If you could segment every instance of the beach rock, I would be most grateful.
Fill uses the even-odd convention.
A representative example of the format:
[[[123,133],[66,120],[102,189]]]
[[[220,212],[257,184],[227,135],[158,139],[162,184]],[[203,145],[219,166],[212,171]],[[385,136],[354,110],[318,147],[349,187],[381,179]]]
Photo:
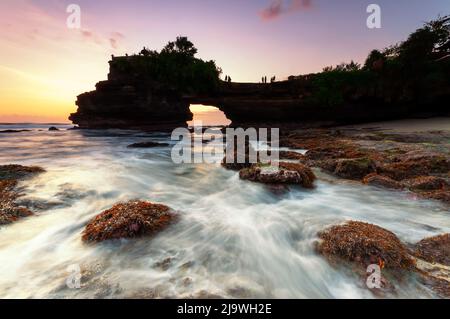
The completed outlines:
[[[168,206],[142,201],[130,201],[125,203],[120,203],[103,212],[90,221],[83,232],[82,239],[86,242],[99,242],[112,239],[131,238],[155,235],[166,228],[175,221],[176,217],[175,213]]]
[[[1,165],[0,168],[0,180],[16,180],[21,179],[35,175],[44,172],[44,169],[41,168],[36,166],[32,166],[26,167],[28,166],[14,165]]]
[[[367,175],[363,180],[363,183],[367,185],[392,189],[401,189],[403,188],[402,184],[388,177],[380,175],[379,175],[375,173]]]
[[[445,265],[450,267],[450,234],[444,234],[437,236],[433,237],[424,239],[415,245],[414,252],[414,256],[415,256],[424,260],[431,263],[437,263]]]
[[[59,131],[59,129],[55,127],[51,127],[47,130],[52,131]]]
[[[313,183],[316,178],[314,174],[310,168],[300,163],[283,163],[279,163],[279,167],[270,165],[256,164],[249,168],[242,169],[239,174],[240,178],[246,180],[267,184],[295,184],[300,185],[306,188],[313,188]]]
[[[363,157],[364,158],[350,159],[342,159],[337,161],[335,170],[334,171],[334,175],[341,177],[346,179],[359,180],[363,178],[369,174],[376,172],[375,163],[371,159]]]
[[[150,142],[133,143],[135,144],[128,145],[128,148],[151,148],[162,147],[166,147],[170,145],[167,143],[162,143],[154,142],[148,141]]]
[[[31,211],[24,207],[17,205],[15,202],[19,195],[15,190],[17,184],[17,180],[0,180],[0,225],[4,225],[12,223],[20,219],[20,218],[27,217],[33,215]]]
[[[305,158],[306,157],[302,154],[298,152],[290,151],[280,151],[279,153],[279,157],[280,159],[289,160],[304,160]]]
[[[349,262],[353,262],[365,267],[371,264],[381,264],[385,269],[398,270],[412,270],[414,267],[414,262],[410,255],[406,247],[393,233],[382,228],[371,224],[354,221],[350,221],[344,224],[334,226],[319,233],[319,237],[321,240],[316,247],[319,253],[330,259],[341,259]]]
[[[418,155],[414,157],[408,157],[403,159],[399,162],[391,163],[379,166],[379,169],[382,174],[390,177],[398,181],[414,178],[420,176],[427,176],[431,174],[448,173],[450,170],[450,160],[448,156],[431,154],[432,155]]]
[[[429,191],[442,189],[447,186],[447,183],[445,179],[433,176],[422,176],[404,181],[403,182],[410,190]]]
[[[428,192],[423,192],[419,193],[420,196],[424,198],[429,199],[438,200],[445,203],[450,204],[450,189],[448,188],[446,189],[439,190]]]

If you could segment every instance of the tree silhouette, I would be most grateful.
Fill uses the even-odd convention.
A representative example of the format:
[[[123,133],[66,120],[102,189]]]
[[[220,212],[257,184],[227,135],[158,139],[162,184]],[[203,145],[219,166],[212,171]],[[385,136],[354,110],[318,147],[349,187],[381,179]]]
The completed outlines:
[[[165,46],[161,52],[162,53],[177,53],[187,57],[193,57],[197,54],[198,50],[197,49],[191,41],[189,41],[187,37],[177,37],[176,41],[174,42],[170,42]]]

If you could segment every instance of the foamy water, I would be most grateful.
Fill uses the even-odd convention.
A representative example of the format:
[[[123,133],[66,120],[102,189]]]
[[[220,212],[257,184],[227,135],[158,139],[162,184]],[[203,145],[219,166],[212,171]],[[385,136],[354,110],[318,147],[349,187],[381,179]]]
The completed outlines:
[[[350,271],[333,268],[313,250],[317,232],[330,225],[351,219],[373,223],[393,231],[405,242],[414,243],[425,237],[450,232],[449,210],[437,202],[419,200],[409,193],[390,192],[354,183],[337,180],[319,172],[317,186],[313,191],[292,187],[290,192],[278,196],[264,186],[239,180],[237,173],[223,169],[219,164],[172,164],[170,147],[150,149],[128,149],[126,145],[147,140],[169,142],[169,135],[114,130],[102,131],[39,131],[37,126],[26,126],[34,131],[0,135],[0,164],[40,165],[48,171],[23,184],[27,195],[22,201],[30,201],[40,209],[37,215],[0,229],[0,298],[123,298],[137,297],[160,298],[220,297],[291,298],[370,298],[375,296],[364,287],[364,282]],[[88,220],[117,202],[137,198],[165,204],[180,212],[180,221],[152,239],[125,240],[88,246],[81,241],[81,233]],[[412,278],[398,287],[396,297],[435,297]],[[66,280],[70,274],[67,270],[70,265],[79,265],[83,271],[81,290],[66,287]],[[0,125],[0,130],[13,128]]]

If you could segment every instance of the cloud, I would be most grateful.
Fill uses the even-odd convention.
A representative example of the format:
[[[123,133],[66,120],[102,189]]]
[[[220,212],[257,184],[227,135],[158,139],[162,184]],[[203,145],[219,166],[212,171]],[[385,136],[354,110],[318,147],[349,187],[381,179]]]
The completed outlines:
[[[122,33],[118,32],[113,32],[111,35],[111,37],[109,39],[110,44],[113,49],[118,49],[119,47],[120,42],[124,39],[125,39],[125,37]]]
[[[266,21],[275,19],[285,14],[294,12],[304,10],[310,9],[312,5],[312,0],[272,0],[269,6],[260,12],[260,17]]]

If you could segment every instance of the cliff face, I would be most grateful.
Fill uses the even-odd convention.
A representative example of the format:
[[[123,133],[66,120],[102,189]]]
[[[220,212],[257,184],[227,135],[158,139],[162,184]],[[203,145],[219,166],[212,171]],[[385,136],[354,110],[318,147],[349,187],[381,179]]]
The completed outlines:
[[[111,60],[108,80],[100,82],[96,85],[96,90],[79,95],[76,102],[78,108],[77,112],[70,115],[69,119],[81,128],[124,128],[153,129],[158,130],[186,126],[186,122],[192,120],[193,116],[189,109],[189,105],[175,89],[162,85],[148,77],[137,74],[123,72],[115,68]]]
[[[450,78],[440,78],[438,82],[425,86],[416,80],[409,82],[407,78],[395,78],[391,76],[364,71],[348,72],[335,71],[290,78],[290,80],[265,84],[259,83],[233,83],[221,82],[212,90],[200,93],[190,90],[183,90],[175,85],[163,84],[138,68],[120,68],[116,61],[132,61],[144,58],[134,56],[113,59],[110,63],[110,71],[107,81],[99,82],[95,91],[82,94],[77,99],[78,111],[70,116],[71,120],[81,128],[120,128],[158,130],[186,126],[186,122],[191,120],[193,116],[189,109],[189,104],[203,104],[217,106],[236,125],[269,125],[276,123],[302,123],[343,124],[405,118],[415,116],[449,115],[448,101],[450,97]],[[450,70],[450,62],[442,62],[442,68]]]

